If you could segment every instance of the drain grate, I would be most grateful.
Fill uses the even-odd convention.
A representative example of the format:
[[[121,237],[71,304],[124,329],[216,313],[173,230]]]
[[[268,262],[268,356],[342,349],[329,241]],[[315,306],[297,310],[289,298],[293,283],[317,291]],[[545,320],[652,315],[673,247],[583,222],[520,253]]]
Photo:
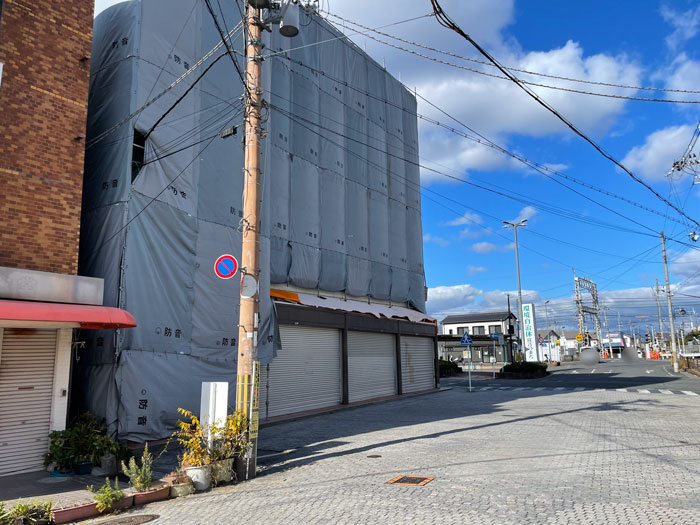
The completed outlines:
[[[434,477],[418,476],[397,476],[397,477],[387,482],[387,484],[402,485],[422,486],[426,484],[435,479]]]

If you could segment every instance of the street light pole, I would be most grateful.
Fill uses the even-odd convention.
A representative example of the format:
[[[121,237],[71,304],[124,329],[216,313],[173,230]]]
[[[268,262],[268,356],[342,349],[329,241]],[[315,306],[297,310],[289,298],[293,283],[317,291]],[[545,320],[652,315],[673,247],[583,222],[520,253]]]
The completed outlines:
[[[516,263],[517,282],[518,292],[519,323],[519,334],[521,342],[520,343],[520,352],[522,357],[524,358],[523,348],[525,343],[524,330],[524,326],[522,317],[523,307],[521,285],[520,276],[517,231],[517,227],[522,227],[526,225],[527,219],[523,219],[517,223],[504,221],[504,228],[512,227],[514,232],[514,240]]]

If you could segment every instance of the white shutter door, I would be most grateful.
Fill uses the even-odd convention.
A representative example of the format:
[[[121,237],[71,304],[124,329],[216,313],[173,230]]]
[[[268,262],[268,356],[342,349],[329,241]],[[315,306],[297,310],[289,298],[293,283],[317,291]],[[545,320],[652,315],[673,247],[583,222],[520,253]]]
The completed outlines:
[[[267,380],[268,387],[266,400],[268,404],[268,417],[272,417],[340,405],[342,391],[341,365],[341,338],[339,330],[322,328],[280,325],[282,348],[275,359],[270,363]]]
[[[349,402],[355,402],[380,397],[393,395],[397,393],[396,384],[396,372],[395,335],[389,334],[348,331],[348,364]]]
[[[51,414],[52,391],[57,338],[57,330],[9,329],[4,329],[0,354],[0,475],[41,470],[43,466],[43,458],[48,449],[48,438]]]
[[[401,336],[402,391],[407,393],[435,388],[434,355],[433,338],[410,336]]]

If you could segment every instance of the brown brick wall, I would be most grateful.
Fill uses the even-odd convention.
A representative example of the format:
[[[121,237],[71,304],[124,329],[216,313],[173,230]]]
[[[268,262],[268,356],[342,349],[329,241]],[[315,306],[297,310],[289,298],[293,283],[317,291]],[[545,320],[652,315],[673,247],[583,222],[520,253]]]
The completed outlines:
[[[69,274],[77,273],[84,149],[94,0],[3,0],[0,22],[0,60],[4,65],[0,87],[0,265]]]

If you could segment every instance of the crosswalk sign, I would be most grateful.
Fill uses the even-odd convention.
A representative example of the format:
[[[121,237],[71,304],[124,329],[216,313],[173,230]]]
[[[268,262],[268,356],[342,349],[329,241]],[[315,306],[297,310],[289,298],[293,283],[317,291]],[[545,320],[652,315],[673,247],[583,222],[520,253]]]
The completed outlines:
[[[460,342],[460,345],[465,346],[469,346],[473,344],[473,343],[472,339],[468,333],[465,333],[462,338]]]

